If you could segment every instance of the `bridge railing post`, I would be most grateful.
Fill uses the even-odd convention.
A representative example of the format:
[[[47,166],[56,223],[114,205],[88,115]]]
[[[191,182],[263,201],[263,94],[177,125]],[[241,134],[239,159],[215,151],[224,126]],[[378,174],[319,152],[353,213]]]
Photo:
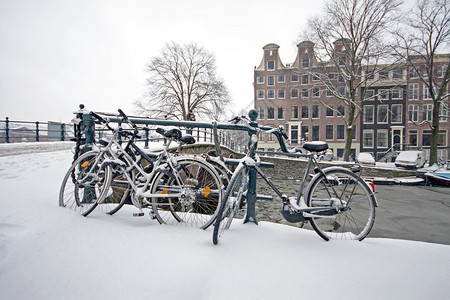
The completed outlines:
[[[256,216],[256,197],[257,199],[256,190],[256,179],[257,173],[254,167],[249,167],[249,183],[247,195],[247,213],[245,218],[244,223],[251,222],[258,224]],[[255,128],[259,125],[256,121],[258,114],[256,110],[250,110],[249,115],[251,121],[249,125]],[[249,136],[249,142],[248,146],[250,150],[251,144],[251,138],[253,134],[257,134],[256,129],[255,132],[250,131],[248,132]],[[257,147],[257,145],[254,146]],[[256,157],[251,157],[254,158]]]

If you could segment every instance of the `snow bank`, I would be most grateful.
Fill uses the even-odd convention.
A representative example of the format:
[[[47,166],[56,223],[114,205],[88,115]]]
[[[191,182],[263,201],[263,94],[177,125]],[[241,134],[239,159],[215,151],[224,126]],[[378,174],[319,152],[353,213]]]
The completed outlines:
[[[325,242],[313,232],[293,227],[263,222],[259,225],[234,223],[229,231],[224,234],[219,245],[214,246],[211,241],[212,231],[178,226],[162,226],[148,217],[132,218],[135,209],[129,207],[112,216],[95,213],[86,218],[58,206],[58,191],[64,174],[72,159],[72,152],[66,151],[0,157],[0,299],[301,299],[444,299],[448,298],[447,285],[450,278],[450,246],[398,240],[366,238],[363,242],[349,241]]]

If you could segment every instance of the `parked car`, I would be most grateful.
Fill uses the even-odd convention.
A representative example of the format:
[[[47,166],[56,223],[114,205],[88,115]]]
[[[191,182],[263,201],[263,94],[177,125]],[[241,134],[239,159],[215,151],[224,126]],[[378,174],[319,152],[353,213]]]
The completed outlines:
[[[397,167],[401,167],[413,169],[421,168],[425,165],[426,161],[425,153],[422,151],[401,151],[397,157],[395,161],[395,166]]]
[[[334,160],[334,155],[332,150],[330,149],[325,150],[320,156],[319,159],[322,160],[326,161],[330,161]]]
[[[375,160],[371,153],[364,152],[360,152],[362,153],[359,153],[356,159],[356,163],[368,165],[375,165]]]

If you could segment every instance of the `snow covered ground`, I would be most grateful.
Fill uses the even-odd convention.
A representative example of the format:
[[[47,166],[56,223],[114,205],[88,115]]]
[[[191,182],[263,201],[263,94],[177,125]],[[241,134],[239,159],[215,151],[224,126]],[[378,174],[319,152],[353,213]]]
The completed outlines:
[[[212,231],[178,226],[162,226],[147,216],[138,218],[132,216],[133,209],[124,210],[113,216],[94,213],[86,218],[58,206],[58,192],[63,177],[72,160],[71,150],[60,150],[52,152],[0,156],[0,299],[257,299],[448,299],[447,285],[450,279],[450,246],[399,240],[367,238],[363,242],[349,241],[325,242],[313,232],[283,225],[262,222],[258,225],[234,223],[229,231],[223,236],[219,245],[214,246],[211,241]]]

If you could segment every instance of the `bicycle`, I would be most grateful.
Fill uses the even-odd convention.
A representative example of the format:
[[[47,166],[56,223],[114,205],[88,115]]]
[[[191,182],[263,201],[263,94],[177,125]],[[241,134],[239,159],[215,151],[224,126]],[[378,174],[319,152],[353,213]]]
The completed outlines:
[[[159,154],[147,154],[135,144],[139,136],[139,130],[120,109],[119,111],[123,123],[128,123],[133,130],[131,132],[123,130],[121,126],[115,128],[109,127],[109,121],[94,113],[90,113],[99,123],[103,124],[114,133],[111,139],[100,141],[101,146],[83,154],[72,164],[65,176],[60,191],[60,206],[71,207],[85,216],[89,215],[95,209],[99,209],[111,215],[117,212],[128,200],[141,211],[136,216],[143,216],[142,208],[150,208],[150,216],[162,224],[179,223],[195,225],[201,228],[206,228],[212,224],[222,201],[222,183],[214,168],[199,156],[177,156],[170,153],[169,149],[172,141],[178,142],[180,147],[184,144],[195,144],[195,140],[191,135],[182,136],[181,131],[177,129],[166,130],[158,127],[157,132],[163,135],[169,141]],[[127,140],[126,146],[122,147],[121,142],[122,138]]]
[[[229,229],[232,222],[246,198],[249,187],[249,172],[251,167],[260,175],[282,201],[281,213],[288,222],[310,222],[312,227],[320,237],[327,241],[331,239],[342,239],[363,240],[369,233],[374,224],[375,216],[376,199],[374,193],[367,183],[361,177],[361,166],[351,169],[345,168],[340,166],[321,168],[316,158],[317,153],[328,149],[328,144],[324,142],[305,142],[302,147],[310,153],[296,155],[308,158],[307,166],[301,183],[299,192],[296,197],[289,197],[283,194],[279,190],[258,166],[260,159],[255,153],[257,145],[259,132],[263,131],[274,134],[278,139],[281,149],[287,149],[283,140],[288,138],[283,128],[261,127],[255,123],[251,124],[247,117],[235,117],[234,122],[244,120],[252,133],[249,150],[246,156],[240,160],[239,165],[235,170],[226,191],[215,221],[212,240],[214,244],[218,244],[219,239],[225,230]],[[308,185],[303,195],[303,190],[313,164],[315,173]]]

